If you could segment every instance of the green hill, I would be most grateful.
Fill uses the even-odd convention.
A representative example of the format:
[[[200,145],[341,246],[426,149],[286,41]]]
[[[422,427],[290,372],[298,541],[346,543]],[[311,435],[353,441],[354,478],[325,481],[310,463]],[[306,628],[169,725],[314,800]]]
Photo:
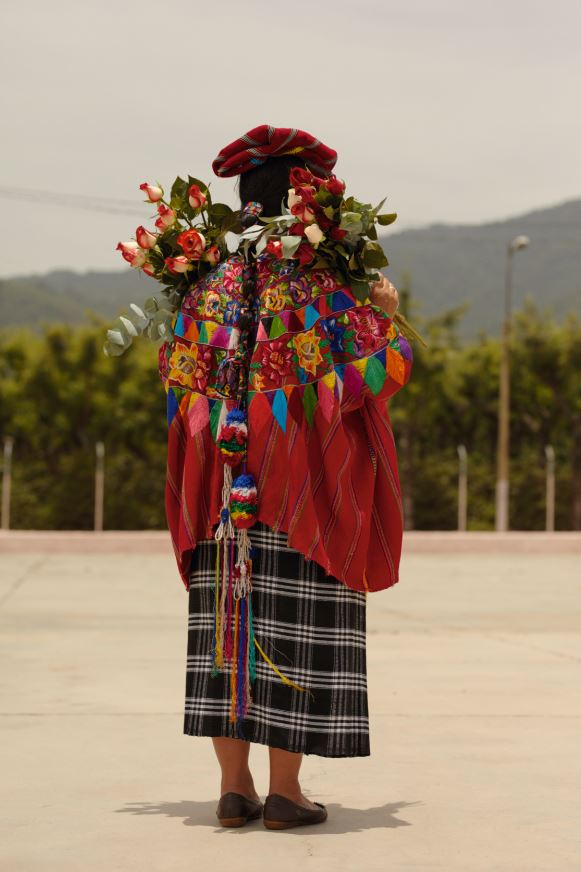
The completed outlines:
[[[389,276],[397,285],[408,272],[411,277],[412,293],[421,314],[432,315],[465,302],[470,303],[461,328],[466,336],[480,331],[498,333],[502,309],[506,246],[515,235],[525,234],[531,237],[531,247],[515,257],[515,307],[528,295],[542,307],[548,306],[558,318],[569,311],[581,309],[581,198],[501,221],[475,225],[436,224],[423,228],[388,233],[382,240],[390,259]],[[25,324],[38,330],[42,322],[86,323],[91,312],[111,319],[126,309],[131,301],[139,303],[146,297],[160,292],[157,283],[129,268],[114,272],[80,272],[60,270],[45,274],[0,280],[0,324],[3,328]]]

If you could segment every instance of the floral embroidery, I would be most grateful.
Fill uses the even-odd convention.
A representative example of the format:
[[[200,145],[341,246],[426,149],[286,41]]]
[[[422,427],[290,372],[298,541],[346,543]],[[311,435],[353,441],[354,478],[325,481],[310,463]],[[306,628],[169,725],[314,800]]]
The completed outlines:
[[[229,300],[226,304],[223,316],[223,323],[229,325],[235,324],[238,318],[240,313],[241,305],[237,300]]]
[[[324,322],[326,331],[329,337],[330,345],[331,352],[345,352],[344,339],[345,327],[340,324],[337,317],[331,317]]]
[[[325,270],[312,270],[309,274],[310,281],[320,288],[324,293],[328,293],[332,291],[335,291],[340,287],[331,271]]]
[[[219,314],[221,301],[219,293],[212,290],[209,290],[207,294],[203,311],[205,316],[210,317],[216,316]]]
[[[288,346],[287,341],[281,339],[261,344],[260,351],[259,365],[262,370],[262,379],[266,378],[270,382],[278,385],[282,384],[285,375],[291,371],[292,365],[293,351]]]
[[[204,281],[202,281],[192,287],[192,288],[184,297],[180,308],[182,312],[189,314],[195,315],[203,292],[206,290]]]
[[[251,387],[256,390],[260,391],[264,390],[265,384],[263,375],[257,371],[251,379]]]
[[[213,363],[213,357],[211,348],[204,345],[193,345],[189,347],[177,341],[169,362],[169,378],[184,386],[203,393],[207,384]]]
[[[365,311],[354,309],[350,310],[351,320],[354,331],[354,341],[358,354],[370,354],[385,344],[385,334],[374,312],[366,306],[360,308]]]
[[[160,345],[158,352],[158,373],[163,383],[167,380],[169,372],[168,365],[168,358],[167,354],[170,343],[166,341]]]
[[[289,292],[294,302],[299,305],[306,305],[312,299],[312,292],[311,283],[306,277],[302,276],[300,277],[291,279],[289,282]]]
[[[295,335],[293,342],[298,356],[299,365],[307,372],[316,375],[317,365],[323,361],[323,358],[320,349],[320,337],[316,335],[314,327],[311,330]]]
[[[264,304],[265,308],[271,311],[278,312],[285,308],[286,302],[286,296],[280,284],[276,283],[267,289],[264,296]]]
[[[220,276],[220,281],[226,291],[230,294],[240,294],[241,286],[243,275],[243,264],[231,258],[228,263],[228,269],[223,272]]]

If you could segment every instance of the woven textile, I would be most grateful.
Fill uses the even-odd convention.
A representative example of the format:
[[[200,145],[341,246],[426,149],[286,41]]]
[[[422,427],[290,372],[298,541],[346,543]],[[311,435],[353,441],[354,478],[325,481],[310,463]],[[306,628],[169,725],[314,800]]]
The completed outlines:
[[[250,706],[239,736],[251,741],[291,751],[330,757],[366,756],[370,754],[366,666],[366,594],[352,590],[287,544],[287,535],[259,522],[253,528],[253,594],[254,622],[257,641],[276,667],[292,681],[306,689],[302,692],[285,685],[267,663],[258,655]],[[203,736],[236,736],[235,727],[229,720],[230,687],[228,670],[212,676],[213,593],[216,544],[214,540],[199,541],[193,556],[190,580],[184,727],[184,734]]]
[[[269,156],[294,155],[304,160],[313,172],[326,176],[333,168],[337,159],[337,152],[325,145],[319,140],[307,132],[299,129],[279,128],[264,124],[254,128],[222,149],[213,162],[212,167],[217,176],[228,177],[240,174],[264,163]]]
[[[397,581],[403,530],[403,514],[396,453],[387,402],[410,379],[413,352],[393,320],[375,306],[361,303],[331,270],[302,268],[284,263],[265,251],[257,260],[258,331],[250,363],[248,427],[248,472],[255,478],[258,494],[257,518],[277,530],[288,532],[290,545],[355,590],[386,589]],[[244,265],[241,256],[233,254],[192,287],[175,318],[173,341],[161,346],[160,373],[167,393],[168,457],[165,502],[167,520],[182,581],[188,590],[189,563],[197,541],[211,537],[220,516],[223,468],[216,442],[219,423],[233,401],[222,399],[218,384],[219,367],[230,353],[229,340],[238,320]]]

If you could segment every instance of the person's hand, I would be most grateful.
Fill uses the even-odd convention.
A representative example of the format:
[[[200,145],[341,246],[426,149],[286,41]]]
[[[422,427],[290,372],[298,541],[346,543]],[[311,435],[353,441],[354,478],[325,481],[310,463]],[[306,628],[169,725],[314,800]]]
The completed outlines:
[[[399,297],[398,292],[394,285],[383,275],[381,280],[371,283],[369,296],[373,304],[379,306],[389,317],[393,317],[399,305]]]

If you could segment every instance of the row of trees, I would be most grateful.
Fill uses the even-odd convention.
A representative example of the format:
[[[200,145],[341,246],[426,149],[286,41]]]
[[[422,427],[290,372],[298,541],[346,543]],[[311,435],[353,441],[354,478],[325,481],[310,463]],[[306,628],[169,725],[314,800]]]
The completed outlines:
[[[109,359],[101,352],[106,325],[96,318],[86,327],[50,326],[39,336],[27,331],[6,331],[0,338],[0,434],[14,436],[11,527],[34,529],[89,529],[93,528],[95,443],[102,440],[106,445],[105,529],[157,529],[165,527],[163,500],[166,442],[165,393],[158,375],[156,348],[140,342],[121,358]],[[455,529],[457,517],[457,446],[464,443],[469,453],[469,529],[493,529],[500,346],[498,339],[483,335],[474,341],[462,342],[457,333],[463,310],[457,309],[427,321],[407,311],[430,344],[427,350],[416,345],[412,382],[391,401],[391,414],[396,437],[408,529]],[[581,322],[572,315],[559,325],[529,303],[515,315],[512,352],[511,481],[511,528],[516,529],[544,529],[545,445],[552,444],[556,453],[557,491],[556,529],[581,529]],[[410,309],[404,288],[402,307]]]

